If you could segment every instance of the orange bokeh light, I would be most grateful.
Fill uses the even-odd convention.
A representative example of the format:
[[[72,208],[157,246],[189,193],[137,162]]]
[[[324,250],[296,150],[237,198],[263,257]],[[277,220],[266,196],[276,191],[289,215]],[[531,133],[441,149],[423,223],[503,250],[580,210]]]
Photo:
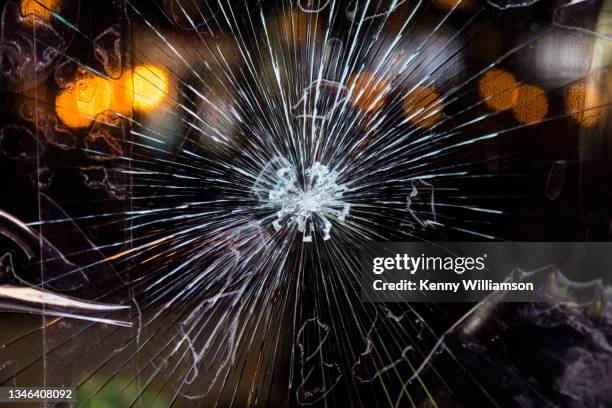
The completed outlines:
[[[39,18],[46,21],[50,21],[52,17],[51,11],[58,12],[61,4],[61,0],[22,0],[20,4],[20,11],[22,15],[26,17],[25,22],[30,25],[35,23],[36,19]]]
[[[167,96],[169,89],[168,76],[165,69],[152,65],[139,65],[134,70],[124,73],[119,79],[110,80],[86,71],[79,74],[72,88],[61,91],[57,96],[55,102],[55,109],[58,116],[65,125],[75,128],[89,127],[97,115],[107,111],[123,114],[130,114],[132,109],[143,111],[149,111],[158,107]]]
[[[499,111],[510,109],[518,102],[519,92],[516,81],[513,75],[508,72],[501,69],[492,69],[483,75],[479,82],[479,93],[489,108]]]
[[[129,97],[133,97],[133,104],[135,110],[148,111],[158,107],[164,100],[167,96],[169,91],[169,81],[167,72],[164,68],[149,64],[136,66],[132,75],[132,79],[127,86],[127,92]]]
[[[597,87],[582,83],[571,86],[568,91],[566,100],[567,108],[572,118],[584,127],[589,128],[594,127],[603,115],[605,110],[604,104],[605,100],[602,94]]]
[[[362,72],[364,73],[353,75],[348,82],[350,88],[352,89],[351,100],[354,106],[368,112],[373,112],[380,108],[384,102],[384,98],[390,89],[389,81],[367,72]]]
[[[522,85],[518,87],[518,100],[513,109],[514,114],[517,120],[523,124],[533,124],[542,121],[546,116],[548,112],[548,101],[543,90],[538,87],[530,85]]]
[[[131,108],[131,104],[125,93],[128,75],[124,75],[118,80],[111,81],[96,75],[86,70],[84,73],[79,74],[74,86],[70,89],[62,91],[57,95],[55,102],[55,109],[59,118],[65,125],[75,128],[87,127],[91,124],[96,115],[108,110],[124,114],[128,114]]]
[[[407,117],[409,118],[410,122],[423,128],[427,128],[432,126],[438,122],[443,118],[443,104],[441,103],[439,94],[432,88],[419,86],[408,94],[404,99],[402,106]]]
[[[305,46],[310,41],[311,43],[321,36],[322,28],[322,19],[316,19],[313,15],[302,12],[296,12],[293,11],[284,13],[279,17],[280,21],[280,33],[282,40],[289,44],[293,44],[301,46]]]

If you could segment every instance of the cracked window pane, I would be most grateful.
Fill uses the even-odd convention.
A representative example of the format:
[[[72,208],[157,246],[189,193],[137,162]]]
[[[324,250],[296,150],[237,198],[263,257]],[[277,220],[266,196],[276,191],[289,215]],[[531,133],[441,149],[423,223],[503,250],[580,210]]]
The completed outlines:
[[[509,277],[533,272],[580,299],[596,294],[600,301],[590,308],[582,305],[503,303],[497,293],[479,304],[361,302],[360,249],[369,242],[434,241],[610,241],[612,212],[610,186],[611,13],[609,1],[465,0],[267,0],[255,1],[171,0],[98,2],[89,0],[10,0],[0,5],[0,172],[3,184],[0,200],[0,386],[74,386],[79,406],[155,407],[334,406],[541,406],[596,407],[612,405],[604,374],[611,371],[610,286],[567,282],[552,270],[506,271]]]

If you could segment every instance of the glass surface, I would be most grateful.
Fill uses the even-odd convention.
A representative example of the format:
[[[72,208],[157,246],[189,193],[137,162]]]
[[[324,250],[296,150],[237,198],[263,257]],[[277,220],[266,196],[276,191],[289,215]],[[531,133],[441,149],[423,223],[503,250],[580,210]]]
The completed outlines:
[[[74,386],[79,407],[386,406],[398,407],[555,406],[582,407],[612,406],[608,374],[612,369],[612,312],[605,298],[595,305],[541,304],[370,304],[360,302],[358,249],[365,242],[404,241],[609,241],[612,213],[610,117],[612,42],[611,1],[486,0],[215,0],[10,0],[0,4],[0,274],[0,386]]]

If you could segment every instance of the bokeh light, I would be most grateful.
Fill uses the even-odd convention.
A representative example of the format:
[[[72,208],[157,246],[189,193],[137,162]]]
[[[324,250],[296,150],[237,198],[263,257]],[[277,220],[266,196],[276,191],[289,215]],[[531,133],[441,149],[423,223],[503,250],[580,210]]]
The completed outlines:
[[[110,111],[128,115],[132,108],[141,111],[146,112],[157,108],[167,96],[169,89],[168,76],[165,69],[152,65],[139,65],[132,71],[125,73],[118,80],[110,80],[96,75],[88,71],[79,75],[74,86],[59,93],[55,102],[56,113],[62,122],[69,127],[78,128],[89,126],[97,115],[105,111]]]
[[[483,75],[479,82],[479,91],[481,96],[489,108],[499,111],[510,109],[517,103],[519,96],[517,85],[515,78],[511,73],[501,69],[492,69]]]
[[[518,88],[518,99],[516,104],[513,108],[514,115],[519,122],[523,124],[533,124],[542,121],[546,116],[548,112],[548,100],[543,90],[538,87],[530,85],[520,85]]]
[[[309,42],[311,43],[321,36],[322,28],[322,21],[314,18],[311,14],[300,12],[290,11],[292,12],[285,12],[278,16],[276,21],[280,21],[280,36],[287,44],[291,44],[302,47],[306,46]],[[274,22],[273,27],[279,22]]]
[[[58,12],[61,5],[61,0],[22,0],[20,4],[20,10],[22,15],[25,16],[25,22],[30,25],[35,23],[36,19],[39,18],[46,21],[50,21],[52,17],[51,11]]]
[[[573,119],[577,121],[582,126],[588,128],[594,127],[603,115],[605,108],[601,106],[605,104],[604,97],[597,87],[589,84],[582,83],[571,86],[568,90],[566,100],[567,109]]]
[[[72,88],[63,91],[58,94],[55,101],[55,106],[56,112],[60,120],[66,125],[73,128],[89,127],[96,115],[108,110],[124,114],[129,113],[131,106],[131,102],[128,95],[125,90],[128,86],[128,82],[129,75],[123,75],[119,80],[111,81],[89,72],[81,74]]]
[[[167,96],[169,89],[169,85],[168,74],[164,68],[153,65],[148,64],[136,66],[133,72],[132,80],[127,89],[128,94],[133,94],[133,105],[134,109],[142,111],[149,111],[159,106]]]
[[[403,103],[403,107],[406,117],[409,118],[410,122],[422,128],[429,128],[442,119],[443,115],[443,104],[441,103],[440,96],[433,88],[419,86],[408,94],[404,99]]]
[[[55,105],[57,114],[61,121],[68,126],[76,128],[89,126],[96,115],[106,110],[110,107],[112,95],[112,88],[110,82],[91,73],[88,73],[77,80],[75,86],[71,89],[60,92],[56,99]]]
[[[373,112],[380,108],[384,102],[384,98],[390,89],[389,81],[368,72],[362,72],[364,73],[353,75],[349,81],[349,86],[352,90],[350,101],[358,108],[369,112]]]

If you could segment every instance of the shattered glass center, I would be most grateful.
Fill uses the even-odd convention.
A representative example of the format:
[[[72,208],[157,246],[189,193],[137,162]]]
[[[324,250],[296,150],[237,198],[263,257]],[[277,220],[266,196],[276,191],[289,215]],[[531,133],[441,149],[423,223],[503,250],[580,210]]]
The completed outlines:
[[[287,163],[275,172],[275,182],[265,198],[265,206],[277,209],[276,218],[273,222],[273,226],[276,231],[280,231],[284,225],[296,225],[297,229],[302,233],[304,242],[312,242],[313,234],[318,227],[322,230],[324,240],[330,239],[330,233],[332,226],[330,219],[334,218],[343,223],[349,213],[350,205],[344,201],[343,194],[349,189],[343,184],[337,182],[338,174],[319,162],[315,162],[306,172],[305,183],[299,182],[295,169]]]

